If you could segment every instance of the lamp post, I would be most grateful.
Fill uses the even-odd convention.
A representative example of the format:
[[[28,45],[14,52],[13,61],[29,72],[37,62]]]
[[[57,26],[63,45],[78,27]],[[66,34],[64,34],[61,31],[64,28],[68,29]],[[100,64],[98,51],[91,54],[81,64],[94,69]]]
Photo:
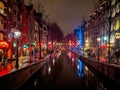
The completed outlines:
[[[97,37],[98,45],[98,62],[100,58],[100,54],[99,56],[100,52],[100,40],[102,39],[98,38]]]
[[[39,59],[41,59],[41,28],[39,28]]]
[[[17,46],[17,50],[16,57],[16,63],[15,67],[18,68],[19,66],[19,62],[18,64],[19,60],[19,56],[18,51],[19,46]],[[19,41],[17,41],[17,44],[19,44]]]
[[[110,57],[110,42],[111,30],[111,13],[112,15],[111,6],[111,0],[109,0],[108,4],[109,2],[109,6],[108,17],[109,28],[108,33],[108,62],[110,63],[111,58]]]
[[[17,47],[16,58],[16,63],[15,67],[18,68],[19,66],[19,62],[18,64],[19,60],[19,55],[18,51],[19,45],[19,39],[21,35],[21,32],[18,30],[17,29],[14,33],[14,38],[18,39],[17,40],[17,45],[16,49]]]
[[[40,0],[37,0],[37,7],[38,11],[37,15],[38,13],[37,18],[39,24],[38,29],[39,33],[38,31],[39,35],[39,59],[41,59],[42,58],[41,53],[41,32],[43,27],[42,26],[43,22],[42,24],[42,13],[40,13],[40,9],[43,8],[42,4],[38,1]]]

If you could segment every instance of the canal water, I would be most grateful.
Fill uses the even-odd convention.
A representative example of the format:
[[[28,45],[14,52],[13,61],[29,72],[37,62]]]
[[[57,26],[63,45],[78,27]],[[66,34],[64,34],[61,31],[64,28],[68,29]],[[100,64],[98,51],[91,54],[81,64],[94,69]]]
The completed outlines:
[[[113,84],[107,80],[107,79],[91,68],[87,66],[79,59],[75,57],[73,53],[69,52],[68,53],[64,52],[58,52],[55,58],[53,58],[40,69],[27,81],[22,85],[19,88],[19,90],[44,90],[53,89],[57,90],[59,89],[64,90],[62,89],[79,90],[77,89],[82,90],[115,90],[114,86],[110,86]]]

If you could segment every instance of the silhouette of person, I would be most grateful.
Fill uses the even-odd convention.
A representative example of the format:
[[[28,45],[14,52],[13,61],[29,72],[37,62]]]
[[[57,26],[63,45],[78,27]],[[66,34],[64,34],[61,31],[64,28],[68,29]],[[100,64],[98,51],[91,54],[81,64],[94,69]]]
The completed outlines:
[[[2,60],[2,52],[0,52],[0,63]]]

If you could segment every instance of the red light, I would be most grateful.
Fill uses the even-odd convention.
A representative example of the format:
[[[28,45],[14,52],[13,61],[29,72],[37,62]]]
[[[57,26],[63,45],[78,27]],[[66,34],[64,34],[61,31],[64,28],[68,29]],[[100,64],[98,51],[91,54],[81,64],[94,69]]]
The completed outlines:
[[[48,44],[49,47],[53,46],[51,45],[53,44]]]
[[[41,42],[39,43],[38,41],[37,45],[40,46],[38,45],[43,45],[45,43]]]
[[[75,45],[73,41],[72,44],[73,47]]]
[[[4,68],[4,66],[0,66],[1,70],[0,68],[0,76],[3,76],[9,73],[10,73],[10,72],[13,68],[11,63],[8,63],[7,67]]]
[[[0,43],[0,48],[9,48],[9,43],[7,41],[1,40]]]
[[[41,42],[40,45],[43,45],[43,42]]]

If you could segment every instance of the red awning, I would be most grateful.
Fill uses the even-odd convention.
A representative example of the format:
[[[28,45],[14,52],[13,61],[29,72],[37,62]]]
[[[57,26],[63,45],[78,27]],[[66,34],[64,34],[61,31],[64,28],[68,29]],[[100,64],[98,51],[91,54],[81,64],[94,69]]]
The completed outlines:
[[[1,49],[5,49],[9,48],[10,45],[8,41],[2,40],[0,40],[0,47]]]

